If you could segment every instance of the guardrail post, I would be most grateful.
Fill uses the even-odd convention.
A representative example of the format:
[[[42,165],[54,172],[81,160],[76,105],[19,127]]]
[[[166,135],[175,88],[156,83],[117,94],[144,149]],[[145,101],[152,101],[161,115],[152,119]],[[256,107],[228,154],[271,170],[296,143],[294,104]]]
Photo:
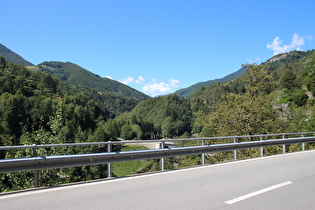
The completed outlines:
[[[302,151],[305,151],[305,143],[302,143]],[[302,138],[304,138],[304,133],[302,133]]]
[[[202,165],[205,165],[205,153],[202,153]],[[205,146],[205,141],[206,140],[202,139],[202,146]]]
[[[237,150],[234,150],[234,160],[237,160]],[[232,138],[234,139],[234,143],[237,143],[237,138],[236,137]]]
[[[108,171],[107,178],[111,178],[112,175],[111,170],[111,163],[107,163],[107,169]],[[108,141],[108,151],[109,153],[113,150],[111,148],[112,146],[111,141]]]
[[[284,145],[282,145],[283,153],[286,153],[286,146]],[[282,138],[285,139],[285,134],[282,134]]]
[[[34,170],[34,188],[37,188],[38,187],[39,179],[39,172],[38,170]],[[37,151],[36,149],[37,145],[35,144],[31,145],[33,146],[32,149],[34,158],[35,157],[37,157],[38,153],[37,155]]]
[[[260,156],[263,157],[264,155],[263,147],[260,147]],[[263,136],[261,134],[260,138],[260,141],[263,141]]]
[[[165,169],[165,164],[163,156],[160,160],[161,160],[161,171],[164,171]],[[160,149],[164,149],[165,145],[165,142],[163,138],[160,143]]]

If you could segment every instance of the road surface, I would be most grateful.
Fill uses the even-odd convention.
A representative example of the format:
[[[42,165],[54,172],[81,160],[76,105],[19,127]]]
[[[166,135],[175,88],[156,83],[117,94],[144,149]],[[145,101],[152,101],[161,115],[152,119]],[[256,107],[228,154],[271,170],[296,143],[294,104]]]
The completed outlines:
[[[315,209],[314,199],[315,195],[315,151],[300,152],[232,162],[179,170],[106,180],[80,184],[6,194],[0,194],[0,209],[33,209],[104,209],[182,209],[297,209]]]

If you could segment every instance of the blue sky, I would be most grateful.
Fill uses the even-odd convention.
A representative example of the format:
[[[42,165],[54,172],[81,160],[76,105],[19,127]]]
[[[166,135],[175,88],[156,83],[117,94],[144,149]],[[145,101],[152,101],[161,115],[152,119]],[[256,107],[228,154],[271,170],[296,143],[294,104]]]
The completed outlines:
[[[315,0],[286,1],[266,0],[247,1],[243,0],[223,0],[219,1],[209,0],[84,0],[1,0],[0,25],[0,43],[12,50],[36,65],[45,61],[53,61],[72,62],[102,77],[108,77],[126,84],[151,96],[164,95],[200,82],[223,77],[238,70],[242,64],[263,62],[275,54],[293,50],[308,50],[315,49],[315,23]]]

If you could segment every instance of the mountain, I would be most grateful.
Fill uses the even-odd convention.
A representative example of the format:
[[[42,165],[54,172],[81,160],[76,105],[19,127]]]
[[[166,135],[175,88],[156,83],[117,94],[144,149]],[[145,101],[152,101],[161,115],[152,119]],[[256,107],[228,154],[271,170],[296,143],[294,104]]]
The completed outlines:
[[[175,94],[177,94],[183,97],[188,98],[192,95],[191,94],[195,92],[202,87],[213,84],[213,83],[218,82],[226,82],[241,75],[245,72],[246,72],[246,68],[244,67],[242,67],[242,68],[235,72],[224,77],[220,79],[211,80],[204,82],[200,82],[193,85],[189,87],[181,89],[175,92]]]
[[[216,82],[202,87],[190,95],[187,99],[176,94],[153,98],[140,102],[132,111],[124,113],[116,118],[118,123],[125,119],[123,139],[137,139],[161,137],[166,138],[180,136],[185,138],[192,135],[197,136],[236,135],[285,132],[308,131],[315,130],[315,113],[314,109],[315,99],[315,51],[302,52],[298,51],[293,51],[288,53],[277,55],[259,65],[248,65],[235,73],[222,78],[228,82]]]
[[[39,63],[38,67],[41,71],[46,72],[51,75],[58,78],[67,84],[74,85],[79,85],[95,89],[101,92],[108,92],[115,93],[133,98],[139,99],[140,100],[144,100],[150,98],[150,97],[128,86],[117,81],[106,78],[102,78],[99,76],[77,65],[70,62],[44,62],[40,64]]]
[[[310,50],[306,51],[293,51],[276,55],[266,61],[267,62],[261,63],[267,65],[270,69],[270,71],[272,71],[282,66],[282,65],[291,63],[297,60],[305,57],[315,52],[315,50]],[[246,72],[246,67],[242,67],[241,69],[220,79],[211,80],[204,82],[200,82],[193,85],[189,87],[178,90],[174,93],[183,97],[188,98],[192,95],[191,94],[197,91],[201,88],[212,84],[216,82],[227,82],[241,75]]]
[[[148,99],[150,97],[128,86],[117,81],[106,78],[101,78],[100,76],[93,73],[77,65],[70,62],[43,62],[36,67],[43,72],[45,72],[52,76],[56,77],[66,84],[67,88],[66,87],[67,93],[73,94],[82,93],[86,96],[92,100],[96,101],[104,112],[108,113],[107,117],[114,118],[120,114],[127,111],[131,111],[140,101]]]
[[[310,91],[315,93],[315,89],[313,83],[314,80],[310,79],[312,73],[305,73],[305,63],[309,56],[314,55],[315,49],[310,51],[293,51],[286,53],[276,55],[259,65],[259,68],[264,69],[268,72],[269,80],[273,80],[267,91],[269,95],[272,91],[278,100],[285,102],[294,102],[296,106],[302,102],[306,102],[304,100],[307,95],[305,93],[305,89],[309,89]],[[248,82],[248,75],[246,71],[243,75],[224,83],[216,83],[202,87],[191,95],[189,98],[193,112],[201,111],[204,114],[209,114],[220,104],[225,100],[224,96],[232,93],[241,95],[246,93],[246,86]]]
[[[19,55],[12,51],[6,47],[4,45],[0,44],[0,56],[3,56],[6,60],[14,63],[17,64],[25,66],[34,66],[33,64],[28,61],[24,59]]]
[[[64,83],[63,94],[72,94],[70,95],[82,94],[86,97],[98,103],[100,107],[106,114],[106,118],[112,118],[126,111],[130,111],[141,101],[150,98],[150,97],[122,83],[107,78],[103,78],[77,65],[70,62],[44,62],[36,66],[25,60],[19,55],[6,47],[0,44],[0,54],[8,63],[12,62],[12,63],[28,67],[31,66],[29,69],[33,72],[43,72],[57,78]]]
[[[53,76],[58,78],[67,84],[76,85],[80,85],[88,87],[93,88],[101,92],[108,92],[115,93],[137,99],[142,100],[148,99],[150,97],[128,86],[117,81],[112,80],[107,78],[103,78],[77,65],[70,62],[43,62],[37,66],[40,70],[48,73]],[[35,66],[29,62],[24,59],[19,55],[6,47],[0,43],[0,56],[4,57],[6,61],[9,61],[19,65],[28,66]]]

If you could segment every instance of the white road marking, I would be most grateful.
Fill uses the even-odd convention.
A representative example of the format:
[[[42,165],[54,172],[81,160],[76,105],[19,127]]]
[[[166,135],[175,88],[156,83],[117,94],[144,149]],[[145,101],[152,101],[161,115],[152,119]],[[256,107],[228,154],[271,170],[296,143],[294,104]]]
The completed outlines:
[[[251,193],[247,194],[248,195],[241,196],[225,202],[225,203],[229,204],[233,204],[240,201],[250,198],[263,193],[279,188],[293,183],[294,182],[288,181],[286,182],[284,182],[276,185],[270,186],[272,187],[265,188],[261,190]]]

